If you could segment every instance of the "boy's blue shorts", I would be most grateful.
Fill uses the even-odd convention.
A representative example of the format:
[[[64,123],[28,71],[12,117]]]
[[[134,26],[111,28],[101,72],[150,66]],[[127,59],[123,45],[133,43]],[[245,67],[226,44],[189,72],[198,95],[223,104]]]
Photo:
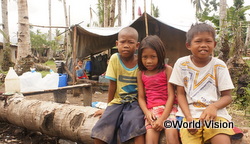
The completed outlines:
[[[144,121],[144,115],[137,101],[135,101],[131,103],[115,104],[112,105],[107,107],[101,118],[95,125],[92,130],[91,137],[99,139],[109,144],[116,144],[117,142],[117,134],[119,134],[120,142],[124,142],[138,136],[145,134],[146,132]]]

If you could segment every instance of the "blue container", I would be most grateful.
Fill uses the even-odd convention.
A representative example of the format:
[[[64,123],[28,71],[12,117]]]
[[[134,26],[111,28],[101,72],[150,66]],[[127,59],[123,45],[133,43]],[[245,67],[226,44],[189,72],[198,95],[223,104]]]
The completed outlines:
[[[58,87],[62,87],[67,86],[67,74],[60,74],[59,72],[59,80]]]
[[[85,70],[88,72],[91,72],[92,70],[92,62],[91,61],[87,61],[85,66]]]

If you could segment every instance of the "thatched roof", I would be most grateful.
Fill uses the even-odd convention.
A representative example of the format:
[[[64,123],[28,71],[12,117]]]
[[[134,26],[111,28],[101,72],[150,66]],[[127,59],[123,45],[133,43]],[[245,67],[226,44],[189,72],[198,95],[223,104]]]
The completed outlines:
[[[76,57],[79,58],[83,58],[87,56],[92,54],[96,54],[105,50],[110,49],[115,46],[115,42],[117,38],[118,33],[121,28],[83,28],[76,24],[77,33],[76,44],[76,52],[77,50]],[[186,38],[185,36],[186,32],[168,25],[147,14],[148,26],[148,35],[158,35],[161,39],[165,45],[167,50],[167,56],[169,59],[169,65],[173,65],[178,58],[182,56],[189,55],[190,51],[185,47],[185,42]],[[132,23],[128,26],[134,27],[138,31],[139,35],[139,42],[146,36],[145,19],[144,15],[143,15],[137,19]],[[72,40],[72,44],[74,40],[73,35],[73,31],[71,34]]]

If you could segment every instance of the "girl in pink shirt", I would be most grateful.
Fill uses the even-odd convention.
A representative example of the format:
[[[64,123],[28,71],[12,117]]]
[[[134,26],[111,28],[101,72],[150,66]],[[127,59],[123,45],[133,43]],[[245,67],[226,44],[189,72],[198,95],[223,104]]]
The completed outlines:
[[[139,104],[145,115],[145,125],[147,130],[146,135],[146,142],[151,144],[152,143],[158,143],[159,139],[160,133],[163,129],[165,130],[166,140],[168,144],[180,144],[179,140],[178,133],[177,129],[173,128],[168,128],[164,129],[163,124],[165,120],[176,121],[175,114],[177,111],[177,103],[175,99],[174,90],[173,86],[167,82],[170,76],[172,71],[172,67],[168,65],[165,65],[164,59],[166,58],[166,54],[164,45],[158,36],[154,35],[150,36],[144,38],[141,43],[138,50],[138,62],[139,70],[137,78],[138,84],[138,98]]]

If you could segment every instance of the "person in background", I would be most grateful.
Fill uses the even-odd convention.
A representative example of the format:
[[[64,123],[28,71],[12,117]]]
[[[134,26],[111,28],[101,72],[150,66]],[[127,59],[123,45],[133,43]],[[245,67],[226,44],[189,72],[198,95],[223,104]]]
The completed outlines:
[[[75,67],[76,73],[77,78],[80,79],[88,79],[88,77],[86,73],[85,69],[83,65],[83,60],[80,60],[80,58],[77,62],[77,66]]]
[[[175,64],[169,82],[177,86],[178,109],[177,116],[184,117],[183,122],[197,122],[201,125],[197,127],[180,128],[180,133],[182,144],[201,144],[209,142],[213,144],[231,144],[230,136],[235,134],[232,127],[224,128],[214,128],[211,124],[208,128],[208,122],[221,124],[226,123],[227,125],[231,121],[231,117],[225,108],[232,102],[231,91],[234,87],[227,66],[223,61],[212,56],[213,51],[216,45],[215,36],[215,31],[213,27],[205,23],[197,23],[192,26],[186,34],[186,48],[191,51],[192,55],[179,58]]]
[[[137,87],[137,79],[136,77],[138,69],[137,60],[137,55],[134,54],[139,45],[138,38],[138,32],[134,28],[130,27],[124,27],[118,34],[118,40],[116,41],[116,45],[119,53],[116,53],[111,56],[107,69],[105,77],[110,80],[109,84],[108,95],[108,105],[105,111],[97,111],[94,116],[96,116],[103,113],[100,119],[95,125],[92,130],[91,136],[96,144],[103,143],[113,144],[117,144],[117,134],[119,134],[119,138],[120,142],[125,142],[133,138],[134,138],[134,143],[139,144],[144,144],[144,135],[146,131],[145,126],[143,121],[144,117],[143,113],[139,105],[137,100],[138,96]]]
[[[176,121],[175,115],[177,111],[177,102],[174,93],[174,89],[172,85],[167,82],[170,76],[172,71],[172,67],[164,63],[164,59],[166,58],[165,46],[159,37],[155,35],[146,37],[142,40],[138,50],[138,62],[139,70],[137,78],[138,84],[138,99],[140,106],[143,111],[145,115],[145,125],[147,130],[146,135],[146,143],[153,144],[158,144],[159,139],[161,131],[164,130],[165,132],[166,140],[167,144],[179,144],[178,130],[174,128],[164,129],[163,124],[166,119],[172,121]]]

